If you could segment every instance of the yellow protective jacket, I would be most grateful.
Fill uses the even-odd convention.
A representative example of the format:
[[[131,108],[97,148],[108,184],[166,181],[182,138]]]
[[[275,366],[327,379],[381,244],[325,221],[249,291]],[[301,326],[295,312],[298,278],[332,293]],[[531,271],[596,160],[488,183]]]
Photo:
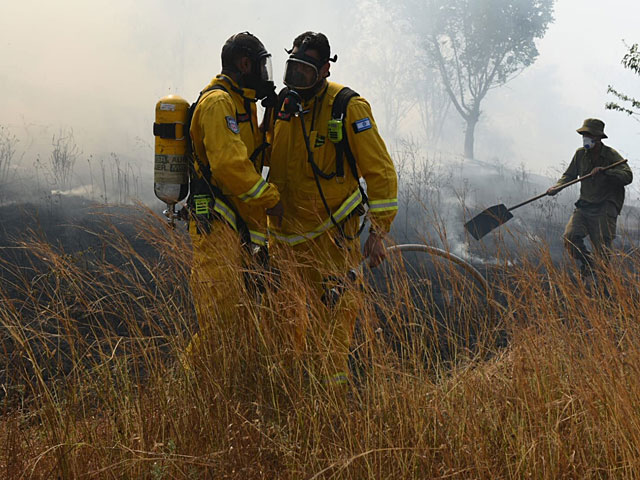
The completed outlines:
[[[254,98],[256,92],[247,89],[243,90],[230,78],[224,75],[217,75],[205,89],[209,89],[215,85],[221,85],[228,91],[212,90],[203,94],[194,112],[190,129],[193,150],[196,157],[195,168],[198,175],[202,175],[201,165],[209,165],[211,174],[210,181],[222,191],[230,204],[216,197],[213,209],[237,231],[239,223],[233,208],[247,224],[252,242],[259,245],[265,245],[267,223],[265,209],[275,206],[280,198],[277,188],[265,181],[258,171],[260,158],[256,159],[256,166],[251,162],[250,157],[254,150],[262,145],[262,136],[257,121],[256,103],[244,100]]]
[[[269,225],[270,234],[277,239],[295,245],[316,237],[334,227],[327,213],[316,184],[312,168],[309,162],[300,119],[280,111],[276,116],[270,162],[270,180],[279,190],[284,209],[284,217],[280,227],[272,221]],[[392,161],[375,123],[368,102],[361,97],[354,97],[348,104],[344,122],[350,148],[355,158],[359,175],[366,180],[369,203],[369,214],[373,229],[381,233],[387,233],[398,209],[397,196],[397,175]],[[336,171],[336,146],[328,139],[328,123],[331,118],[334,99],[343,86],[329,81],[327,86],[314,98],[304,103],[303,107],[305,124],[315,162],[324,173],[330,174]],[[357,179],[352,174],[345,154],[345,176],[343,182],[335,178],[329,180],[320,178],[321,187],[333,216],[338,223],[348,217],[362,201]]]

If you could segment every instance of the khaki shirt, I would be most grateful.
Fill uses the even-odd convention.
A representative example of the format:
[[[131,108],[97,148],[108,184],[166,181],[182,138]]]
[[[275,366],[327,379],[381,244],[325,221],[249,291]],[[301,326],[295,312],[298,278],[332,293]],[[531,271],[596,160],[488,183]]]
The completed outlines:
[[[580,206],[601,205],[608,201],[614,203],[619,214],[624,202],[625,193],[624,186],[630,184],[633,178],[632,172],[627,162],[581,182],[579,202]],[[597,159],[593,150],[588,150],[582,147],[577,150],[570,164],[564,174],[558,181],[556,186],[561,186],[579,177],[587,176],[595,167],[605,167],[624,159],[616,150],[603,144],[600,153]]]

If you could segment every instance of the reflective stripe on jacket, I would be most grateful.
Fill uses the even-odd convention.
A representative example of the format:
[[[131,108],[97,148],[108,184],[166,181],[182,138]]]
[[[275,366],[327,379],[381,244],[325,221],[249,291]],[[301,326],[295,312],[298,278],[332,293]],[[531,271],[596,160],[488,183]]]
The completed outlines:
[[[238,226],[237,217],[232,208],[226,203],[222,199],[216,198],[214,203],[213,210],[231,226],[236,232],[240,233]],[[250,240],[253,244],[262,246],[266,245],[267,241],[266,232],[263,230],[257,230],[248,225]]]
[[[278,240],[285,242],[291,245],[296,245],[308,240],[315,238],[335,226],[329,217],[324,222],[312,231],[307,232],[300,234],[282,234],[272,230],[271,228],[271,235]],[[358,189],[350,196],[343,203],[333,214],[334,220],[339,223],[347,218],[363,200],[360,190]]]
[[[245,100],[241,94],[233,90],[232,86],[239,90],[238,85],[225,75],[218,75],[205,89],[220,84],[228,91],[213,90],[203,95],[194,112],[190,131],[194,152],[199,161],[195,163],[196,171],[201,174],[199,162],[209,165],[211,172],[210,181],[221,190],[232,206],[228,205],[220,199],[216,199],[214,209],[237,230],[234,208],[247,224],[252,238],[262,245],[266,238],[266,209],[274,206],[280,200],[277,188],[265,181],[249,158],[252,152],[262,144],[262,135],[258,128],[255,102],[250,102],[250,111],[245,111]],[[252,90],[245,90],[245,96],[251,98],[255,95]]]
[[[285,213],[280,227],[270,223],[270,232],[278,239],[294,244],[313,238],[333,227],[317,188],[303,136],[300,118],[280,114],[275,124],[273,135],[270,162],[270,180],[279,189]],[[366,181],[370,207],[369,213],[372,223],[377,230],[387,233],[397,212],[397,175],[392,161],[380,136],[369,105],[363,97],[355,97],[349,102],[344,121],[349,146],[355,156],[358,172]],[[328,137],[328,123],[331,118],[333,102],[342,85],[327,81],[327,87],[313,99],[304,103],[304,120],[315,162],[324,173],[330,174],[336,171],[336,149]],[[337,182],[336,178],[319,180],[328,205],[336,220],[343,219],[357,207],[361,199],[357,182],[347,164],[345,155],[345,180]]]

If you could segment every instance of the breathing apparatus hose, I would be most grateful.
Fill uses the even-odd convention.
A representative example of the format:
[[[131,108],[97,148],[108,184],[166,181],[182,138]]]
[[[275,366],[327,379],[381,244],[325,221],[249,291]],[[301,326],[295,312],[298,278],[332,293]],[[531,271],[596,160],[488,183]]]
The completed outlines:
[[[315,182],[324,207],[332,223],[338,230],[343,238],[347,240],[354,240],[359,238],[365,226],[366,220],[362,222],[355,236],[347,235],[342,225],[337,222],[334,217],[324,195],[320,182],[319,177],[321,171],[315,162],[313,157],[313,153],[310,146],[310,141],[306,129],[303,109],[301,103],[296,113],[297,113],[301,121],[301,125],[307,153],[307,159],[311,166],[313,173]],[[322,172],[324,177],[329,179],[336,175],[327,175]],[[293,92],[296,97],[300,98],[298,93],[290,89],[290,93]]]

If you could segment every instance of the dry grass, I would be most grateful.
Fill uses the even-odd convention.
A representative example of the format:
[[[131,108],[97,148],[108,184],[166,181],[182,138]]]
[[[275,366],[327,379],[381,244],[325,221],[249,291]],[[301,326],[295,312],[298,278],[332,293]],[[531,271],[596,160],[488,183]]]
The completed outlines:
[[[279,333],[266,328],[270,302],[239,309],[237,317],[216,328],[186,371],[178,360],[197,327],[188,289],[189,260],[182,235],[165,229],[160,220],[149,216],[139,230],[155,248],[155,255],[142,256],[117,230],[101,235],[103,250],[71,256],[35,236],[19,245],[30,252],[30,268],[6,264],[13,278],[0,293],[1,376],[0,478],[139,478],[162,479],[203,478],[361,479],[396,478],[636,478],[640,465],[640,367],[639,286],[637,259],[618,257],[598,275],[604,288],[588,288],[573,278],[571,269],[555,267],[541,248],[536,263],[505,267],[494,279],[490,299],[500,296],[503,307],[480,296],[471,279],[438,261],[420,284],[395,260],[375,286],[363,291],[365,303],[355,341],[354,382],[344,390],[330,390],[304,373],[303,362],[284,365]],[[307,292],[299,288],[300,304],[306,305]]]

